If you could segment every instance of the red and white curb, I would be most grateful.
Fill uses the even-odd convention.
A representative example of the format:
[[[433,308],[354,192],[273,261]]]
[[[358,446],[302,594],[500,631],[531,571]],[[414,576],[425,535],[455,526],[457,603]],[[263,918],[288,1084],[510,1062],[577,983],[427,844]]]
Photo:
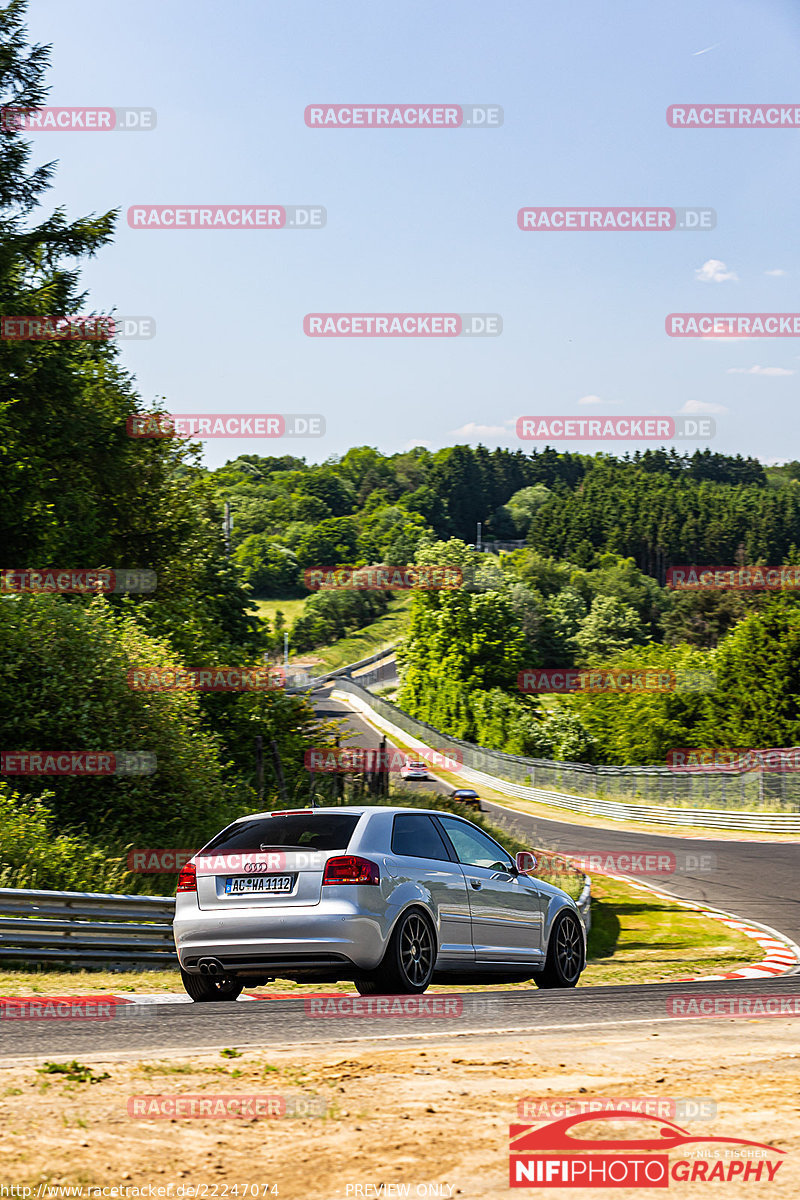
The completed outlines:
[[[741,934],[754,940],[766,954],[760,961],[727,973],[690,977],[674,982],[689,982],[768,978],[787,974],[800,965],[800,947],[784,935],[767,926],[744,920],[732,914],[694,902],[685,900],[629,877],[620,875],[613,878],[622,878],[629,886],[649,893],[685,908],[691,909],[707,919],[714,920]]]
[[[687,977],[672,982],[698,982],[740,979],[763,979],[787,974],[800,965],[800,947],[784,935],[767,926],[744,920],[732,914],[680,898],[642,882],[623,875],[607,876],[607,878],[621,879],[634,889],[647,892],[678,906],[692,910],[702,917],[718,922],[756,942],[766,954],[760,961],[727,973]],[[188,995],[175,993],[129,994],[108,994],[108,998],[116,1003],[142,1005],[193,1003]],[[295,999],[307,999],[313,996],[328,996],[334,993],[242,993],[238,998],[239,1002]],[[356,993],[335,993],[350,996]]]

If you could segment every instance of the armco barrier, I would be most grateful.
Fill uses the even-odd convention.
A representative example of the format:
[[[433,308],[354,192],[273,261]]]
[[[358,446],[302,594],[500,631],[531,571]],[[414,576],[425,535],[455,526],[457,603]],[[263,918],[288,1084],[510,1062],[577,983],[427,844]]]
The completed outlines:
[[[505,794],[580,813],[627,821],[792,834],[800,832],[800,775],[767,776],[765,772],[723,772],[710,774],[678,773],[663,767],[600,767],[529,759],[486,750],[447,735],[418,720],[349,679],[336,680],[336,690],[362,710],[387,733],[393,734],[414,748],[429,747],[442,751],[458,751],[464,764],[457,777]],[[723,802],[724,807],[699,807],[690,803],[697,792]],[[673,804],[646,804],[647,791],[673,800]],[[628,798],[618,800],[597,794],[618,789]],[[537,782],[557,782],[557,787],[536,786]],[[642,803],[631,798],[637,793],[645,792]]]
[[[172,934],[175,898],[0,888],[0,959],[37,963],[57,961],[88,965],[110,963],[133,967],[140,966],[174,968],[178,965]],[[577,902],[587,933],[591,924],[591,890],[589,877],[585,877],[583,892]]]
[[[66,961],[86,964],[108,962],[130,965],[177,967],[172,932],[172,920],[175,908],[175,898],[0,888],[0,959],[35,962]]]
[[[370,655],[320,676],[311,676],[314,685],[350,675],[352,672],[380,661],[392,655],[401,643],[395,642],[389,644],[382,649]]]

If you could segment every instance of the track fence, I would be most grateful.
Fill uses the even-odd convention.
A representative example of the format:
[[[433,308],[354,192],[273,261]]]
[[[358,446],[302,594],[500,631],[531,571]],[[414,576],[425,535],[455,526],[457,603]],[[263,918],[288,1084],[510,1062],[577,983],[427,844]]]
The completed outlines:
[[[664,766],[601,766],[525,758],[482,748],[441,732],[425,722],[419,721],[353,680],[343,678],[336,681],[336,688],[361,700],[377,715],[398,729],[442,752],[458,752],[463,762],[463,777],[491,785],[492,778],[513,785],[505,789],[523,798],[540,799],[574,811],[661,823],[704,824],[732,828],[758,828],[800,833],[800,773],[754,770],[699,772],[674,770]],[[726,821],[715,820],[715,813],[730,814]],[[753,824],[752,814],[765,814],[759,822]],[[676,818],[668,814],[673,810],[682,810]],[[775,821],[770,821],[767,814],[775,814]],[[688,820],[692,812],[700,815]]]

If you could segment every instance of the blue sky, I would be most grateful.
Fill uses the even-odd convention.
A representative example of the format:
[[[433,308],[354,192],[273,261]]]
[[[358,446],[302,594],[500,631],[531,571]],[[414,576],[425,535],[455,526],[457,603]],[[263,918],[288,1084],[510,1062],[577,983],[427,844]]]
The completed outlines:
[[[322,412],[328,435],[313,441],[208,441],[204,460],[213,467],[240,453],[294,453],[318,461],[362,443],[389,453],[420,443],[436,448],[459,441],[518,447],[513,424],[519,414],[626,415],[712,412],[718,426],[712,449],[773,459],[800,457],[787,432],[796,428],[800,338],[684,341],[666,337],[663,320],[670,311],[785,312],[798,310],[799,130],[669,129],[666,106],[682,102],[799,102],[800,7],[789,0],[674,0],[670,3],[514,0],[450,4],[237,0],[142,0],[125,5],[35,0],[28,17],[32,39],[53,43],[51,105],[152,106],[159,124],[150,134],[41,133],[34,136],[34,161],[60,160],[49,205],[65,205],[71,217],[121,208],[116,241],[83,271],[94,307],[155,318],[154,340],[123,343],[123,362],[135,375],[143,400],[164,397],[171,412]],[[498,312],[504,321],[502,336],[482,339],[310,339],[302,331],[304,314],[326,312]],[[705,232],[520,232],[515,215],[523,205],[711,205],[718,226]],[[125,213],[131,204],[258,204],[324,204],[328,223],[323,231],[133,230]],[[503,127],[489,130],[308,129],[302,114],[315,103],[493,103],[504,107]]]

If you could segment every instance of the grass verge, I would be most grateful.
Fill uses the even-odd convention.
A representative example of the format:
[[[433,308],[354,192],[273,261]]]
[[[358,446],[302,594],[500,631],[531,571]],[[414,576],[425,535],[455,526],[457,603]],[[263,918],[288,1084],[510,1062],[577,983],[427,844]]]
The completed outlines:
[[[300,616],[308,596],[298,598],[280,599],[267,599],[253,600],[250,606],[257,614],[260,619],[269,619],[270,625],[274,624],[275,616],[278,611],[282,611],[287,629]]]
[[[370,625],[330,645],[316,648],[311,653],[320,660],[320,665],[315,669],[315,673],[323,674],[364,658],[397,641],[405,634],[409,619],[410,593],[391,599],[387,612]]]

